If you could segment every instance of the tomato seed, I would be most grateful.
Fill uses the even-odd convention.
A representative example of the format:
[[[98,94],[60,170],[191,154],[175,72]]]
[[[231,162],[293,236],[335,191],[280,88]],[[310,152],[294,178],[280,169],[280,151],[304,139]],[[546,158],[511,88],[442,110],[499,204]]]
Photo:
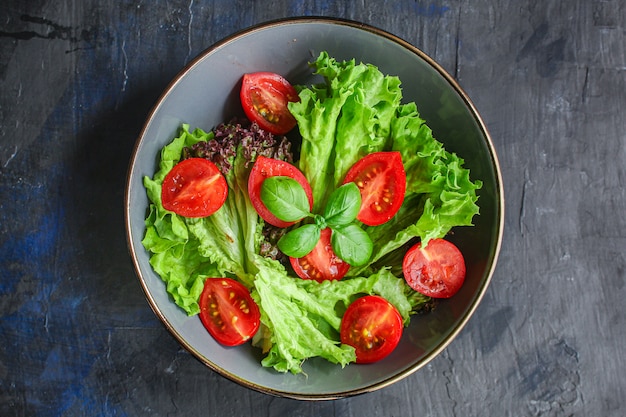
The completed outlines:
[[[248,314],[250,313],[250,310],[247,302],[245,301],[247,300],[241,300],[240,303],[239,308],[243,313]]]
[[[378,202],[374,202],[376,203],[371,204],[371,206],[369,207],[373,208],[371,209],[379,213],[383,211],[382,205],[381,207]]]

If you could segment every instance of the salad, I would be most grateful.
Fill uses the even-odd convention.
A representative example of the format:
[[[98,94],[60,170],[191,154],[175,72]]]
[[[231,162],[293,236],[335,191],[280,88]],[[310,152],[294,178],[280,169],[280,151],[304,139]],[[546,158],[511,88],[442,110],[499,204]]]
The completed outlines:
[[[150,265],[163,280],[173,301],[190,316],[198,315],[209,333],[220,343],[230,347],[249,342],[263,350],[262,365],[282,372],[301,373],[303,361],[317,356],[340,365],[379,361],[393,351],[414,314],[430,311],[438,298],[451,298],[464,282],[465,266],[462,253],[444,237],[456,226],[470,226],[478,211],[476,190],[483,186],[479,180],[472,180],[460,157],[445,150],[421,117],[415,103],[403,103],[400,79],[380,72],[374,65],[336,60],[323,51],[310,65],[314,73],[323,77],[323,84],[295,87],[279,75],[265,72],[244,75],[240,97],[246,117],[225,122],[209,131],[182,124],[179,135],[162,149],[156,173],[143,179],[150,202],[143,245],[150,253]]]

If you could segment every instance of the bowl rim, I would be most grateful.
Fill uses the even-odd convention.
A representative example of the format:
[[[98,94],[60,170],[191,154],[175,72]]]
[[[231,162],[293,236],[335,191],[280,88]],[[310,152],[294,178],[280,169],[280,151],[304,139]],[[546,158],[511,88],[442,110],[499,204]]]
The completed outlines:
[[[124,203],[126,236],[127,244],[136,274],[145,295],[152,310],[171,335],[189,352],[199,361],[220,375],[240,385],[259,392],[279,397],[301,400],[333,400],[372,392],[386,387],[411,375],[426,365],[448,347],[463,329],[482,300],[492,278],[498,261],[503,239],[505,202],[502,176],[499,162],[493,142],[485,124],[472,101],[456,80],[439,64],[427,54],[407,41],[385,30],[366,23],[343,18],[320,16],[300,16],[283,18],[265,21],[234,32],[209,46],[188,62],[172,79],[161,93],[150,110],[134,145],[128,166],[125,187]],[[394,42],[423,60],[445,79],[466,105],[484,137],[491,159],[496,191],[497,219],[497,232],[492,253],[493,259],[482,284],[463,315],[449,334],[433,349],[420,360],[397,374],[361,388],[332,393],[318,394],[303,394],[269,388],[244,379],[216,365],[197,351],[178,333],[159,309],[144,279],[133,243],[133,235],[130,216],[131,181],[134,176],[134,168],[140,145],[148,127],[163,101],[186,73],[200,61],[215,51],[230,43],[255,32],[286,25],[310,23],[345,26],[365,31]]]

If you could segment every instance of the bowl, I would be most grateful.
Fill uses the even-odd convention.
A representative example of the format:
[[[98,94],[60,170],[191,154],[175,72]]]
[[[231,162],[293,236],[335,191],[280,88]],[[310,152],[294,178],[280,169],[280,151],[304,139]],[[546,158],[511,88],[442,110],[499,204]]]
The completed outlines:
[[[432,59],[411,44],[383,30],[353,21],[308,17],[273,21],[246,29],[211,46],[186,66],[173,80],[163,93],[148,117],[138,139],[130,161],[125,199],[125,213],[129,251],[149,305],[173,337],[202,363],[227,378],[251,389],[278,396],[307,400],[335,399],[373,391],[385,387],[410,375],[428,363],[446,348],[469,320],[484,295],[493,273],[501,244],[504,208],[502,181],[496,154],[488,132],[475,107],[456,81]],[[456,228],[453,239],[466,257],[467,275],[463,288],[453,298],[440,302],[434,312],[414,317],[395,351],[382,361],[366,365],[349,365],[344,368],[321,359],[305,361],[303,374],[283,374],[260,365],[261,352],[248,344],[233,348],[221,346],[206,332],[197,316],[189,317],[168,297],[164,283],[149,265],[149,255],[141,244],[145,231],[144,221],[149,203],[142,182],[144,176],[152,176],[156,169],[156,159],[161,148],[174,138],[183,123],[208,130],[240,113],[238,91],[243,73],[266,71],[279,72],[294,84],[307,83],[311,76],[308,64],[323,50],[339,60],[354,59],[377,66],[383,73],[399,76],[402,81],[404,100],[416,102],[421,115],[445,147],[463,158],[473,177],[484,182],[479,194],[480,215],[475,217],[475,226]]]

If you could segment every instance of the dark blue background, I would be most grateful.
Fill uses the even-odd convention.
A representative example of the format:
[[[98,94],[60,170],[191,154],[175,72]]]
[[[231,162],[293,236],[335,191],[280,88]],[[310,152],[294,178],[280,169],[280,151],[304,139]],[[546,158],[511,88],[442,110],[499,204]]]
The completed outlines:
[[[625,290],[626,206],[626,117],[625,12],[619,1],[368,1],[165,1],[5,1],[0,6],[0,416],[159,416],[190,415],[318,416],[588,415],[621,416],[626,414],[623,348],[626,342]],[[416,45],[443,65],[464,86],[486,121],[501,159],[507,199],[506,233],[500,262],[487,296],[467,327],[446,351],[419,372],[388,388],[350,399],[312,403],[275,398],[243,388],[208,370],[177,344],[150,310],[132,267],[125,240],[123,199],[127,162],[143,122],[164,87],[192,58],[220,39],[246,27],[277,17],[320,15],[359,20],[391,32]]]

